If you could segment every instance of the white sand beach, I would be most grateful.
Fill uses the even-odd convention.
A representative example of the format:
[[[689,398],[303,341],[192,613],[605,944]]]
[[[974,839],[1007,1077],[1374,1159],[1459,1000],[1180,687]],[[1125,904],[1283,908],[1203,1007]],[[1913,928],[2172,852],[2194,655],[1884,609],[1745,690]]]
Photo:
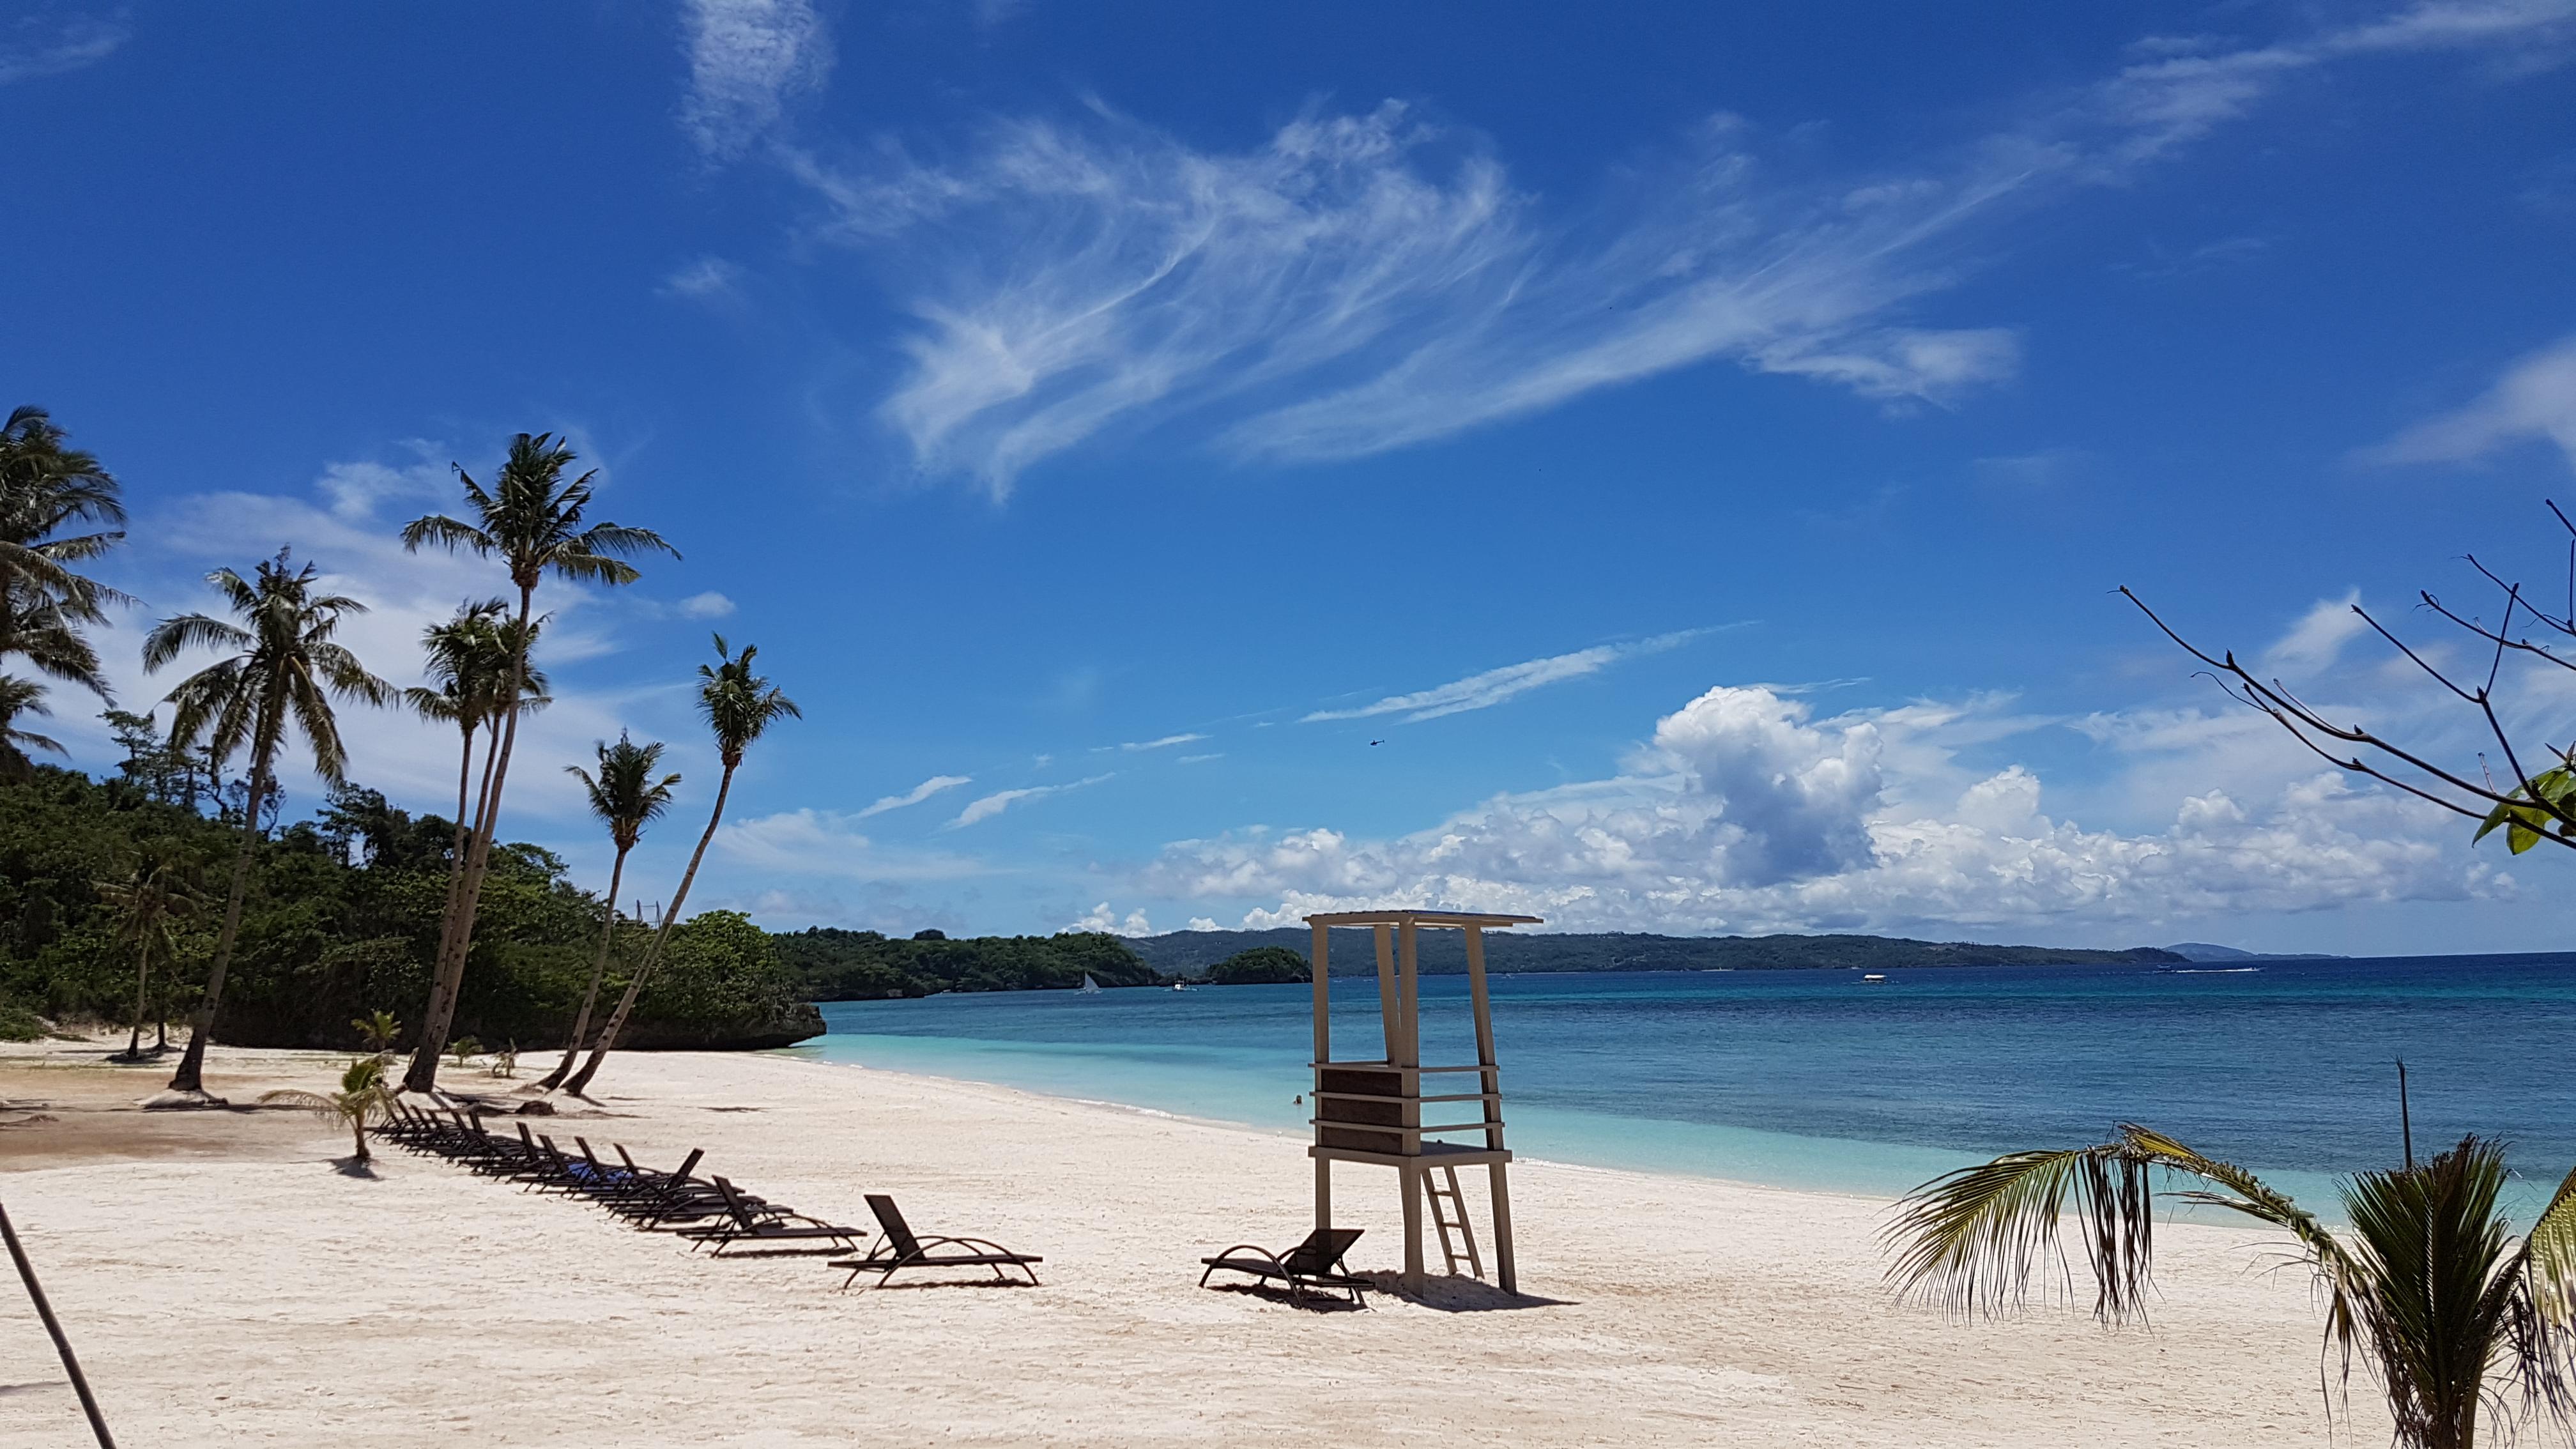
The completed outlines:
[[[125,1444],[1152,1444],[1417,1445],[1431,1439],[1546,1445],[2325,1445],[2317,1320],[2299,1272],[2271,1273],[2260,1235],[2184,1224],[2160,1240],[2163,1294],[2152,1331],[2105,1332],[2072,1310],[1969,1325],[1888,1298],[1872,1236],[1884,1202],[1525,1161],[1513,1175],[1522,1289],[1545,1301],[1473,1312],[1372,1294],[1369,1312],[1325,1312],[1197,1285],[1199,1256],[1247,1238],[1285,1246],[1303,1234],[1312,1174],[1298,1141],[1234,1128],[783,1056],[631,1054],[602,1075],[600,1114],[551,1124],[665,1166],[704,1146],[707,1168],[809,1213],[864,1224],[863,1191],[892,1192],[920,1232],[975,1233],[1045,1257],[1040,1288],[907,1285],[853,1294],[814,1256],[711,1260],[575,1201],[529,1194],[385,1145],[370,1179],[334,1170],[349,1143],[323,1122],[281,1112],[147,1115],[129,1109],[164,1075],[61,1043],[0,1049],[0,1097],[52,1105],[0,1116],[0,1191]],[[0,1447],[22,1449],[90,1442],[46,1339],[13,1282],[0,1291]],[[343,1059],[328,1053],[217,1051],[208,1086],[240,1103],[272,1085],[322,1086]],[[1391,1270],[1400,1259],[1393,1177],[1349,1170],[1336,1197],[1339,1217],[1367,1229],[1352,1266]],[[2385,1435],[2374,1391],[2356,1382],[2354,1443]]]

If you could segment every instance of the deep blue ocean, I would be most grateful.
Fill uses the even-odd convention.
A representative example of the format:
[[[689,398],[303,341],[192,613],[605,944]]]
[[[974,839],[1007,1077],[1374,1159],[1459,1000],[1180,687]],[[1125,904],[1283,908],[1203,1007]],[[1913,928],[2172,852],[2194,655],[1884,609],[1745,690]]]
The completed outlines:
[[[2395,1059],[2406,1059],[2419,1154],[2474,1131],[2506,1140],[2528,1202],[2576,1163],[2576,954],[2259,962],[2251,969],[2046,967],[1899,969],[1877,984],[1842,970],[1496,975],[1493,1010],[1510,1143],[1523,1157],[1704,1175],[1793,1187],[1891,1194],[1999,1150],[2100,1141],[2119,1120],[2146,1122],[2208,1153],[2258,1169],[2318,1208],[2331,1207],[2330,1174],[2397,1162],[2401,1149]],[[942,995],[920,1000],[825,1004],[828,1034],[798,1053],[1304,1134],[1311,999],[1305,986]],[[1425,977],[1424,1062],[1472,1062],[1463,976]],[[1336,1058],[1379,1054],[1373,978],[1334,979]]]

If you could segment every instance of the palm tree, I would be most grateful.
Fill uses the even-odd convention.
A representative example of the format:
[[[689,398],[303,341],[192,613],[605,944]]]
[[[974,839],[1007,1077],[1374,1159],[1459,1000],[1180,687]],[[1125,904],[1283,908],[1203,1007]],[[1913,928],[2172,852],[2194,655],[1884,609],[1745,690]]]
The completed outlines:
[[[169,1090],[203,1099],[202,1064],[238,933],[264,800],[274,785],[277,757],[291,729],[301,733],[316,774],[335,785],[345,778],[346,757],[333,707],[334,697],[380,706],[394,699],[393,688],[373,675],[334,637],[344,617],[366,610],[356,599],[316,592],[317,571],[310,563],[293,569],[283,548],[274,560],[260,562],[251,581],[226,568],[207,575],[240,624],[196,612],[164,620],[146,636],[142,662],[154,673],[188,650],[205,647],[235,652],[185,679],[166,698],[176,709],[170,733],[175,747],[193,748],[202,738],[218,765],[247,748],[250,764],[248,795],[226,903],[202,1000],[191,1016],[191,1036]]]
[[[385,1062],[381,1054],[355,1057],[345,1069],[337,1093],[316,1093],[289,1088],[262,1093],[259,1100],[262,1104],[298,1107],[347,1125],[354,1134],[353,1162],[364,1163],[372,1159],[365,1136],[370,1122],[389,1111],[393,1098],[384,1083]]]
[[[717,667],[700,666],[699,706],[715,738],[723,770],[709,822],[694,850],[678,888],[661,917],[643,963],[637,969],[583,1067],[563,1086],[577,1096],[583,1092],[611,1049],[659,959],[723,815],[731,782],[748,748],[779,718],[802,718],[800,708],[765,678],[751,672],[757,646],[748,645],[735,657],[721,634],[713,636],[721,662]]]
[[[126,596],[73,571],[69,566],[100,556],[124,537],[121,527],[58,537],[65,528],[98,524],[121,525],[125,519],[118,483],[91,454],[64,446],[65,434],[41,407],[21,406],[0,427],[0,653],[16,652],[21,612],[50,605],[59,611],[58,621],[71,625],[103,622],[103,605],[129,601]],[[101,690],[93,659],[89,677],[77,681]]]
[[[58,754],[67,753],[60,742],[48,736],[19,728],[15,722],[20,715],[50,716],[52,710],[43,702],[44,688],[33,681],[9,675],[0,675],[0,781],[21,781],[31,776],[34,766],[27,749],[39,749]]]
[[[660,741],[636,746],[624,732],[614,747],[603,742],[596,745],[598,772],[595,776],[575,765],[566,769],[583,782],[593,814],[607,825],[616,849],[606,901],[605,918],[597,959],[562,1060],[535,1088],[547,1092],[560,1085],[572,1068],[584,1041],[609,958],[616,925],[624,861],[638,842],[643,826],[662,815],[672,802],[671,788],[682,781],[679,773],[653,779],[665,747]]]
[[[2496,1202],[2506,1176],[2501,1147],[2473,1135],[2424,1164],[2360,1173],[2340,1188],[2349,1231],[2341,1234],[2250,1173],[2144,1127],[2124,1123],[2115,1140],[2082,1148],[2015,1152],[1935,1179],[1906,1198],[1885,1236],[1896,1256],[1889,1277],[1901,1290],[1976,1313],[2020,1305],[2048,1257],[2064,1262],[2056,1235],[2071,1203],[2096,1285],[2095,1315],[2108,1323],[2143,1318],[2151,1281],[2155,1172],[2197,1180],[2208,1187],[2161,1194],[2247,1216],[2289,1233],[2296,1258],[2314,1273],[2328,1348],[2339,1354],[2346,1380],[2358,1354],[2377,1372],[2396,1424],[2396,1443],[2409,1449],[2473,1449],[2482,1408],[2508,1433],[2515,1421],[2544,1416],[2563,1432],[2576,1424],[2576,1171],[2563,1180],[2527,1236],[2514,1239]]]
[[[457,468],[476,523],[434,514],[408,524],[401,535],[409,550],[433,543],[503,560],[519,593],[509,679],[501,700],[520,700],[527,675],[535,590],[548,573],[568,581],[623,585],[640,576],[622,557],[656,550],[679,555],[652,531],[603,522],[584,527],[595,471],[566,482],[562,477],[576,455],[547,434],[517,434],[490,491]],[[502,710],[496,759],[471,830],[453,907],[448,914],[419,1041],[402,1088],[430,1091],[455,1010],[515,740],[520,709]]]
[[[427,676],[437,682],[437,688],[412,687],[403,691],[405,704],[425,719],[457,725],[461,738],[458,805],[453,826],[448,889],[442,922],[453,919],[464,872],[469,831],[480,800],[469,801],[477,732],[490,729],[483,756],[482,793],[489,793],[500,742],[497,722],[522,632],[531,644],[543,621],[530,621],[524,630],[508,617],[505,600],[463,603],[451,620],[427,627],[422,634]],[[533,711],[551,702],[548,682],[543,672],[528,666],[521,681],[520,710]]]
[[[124,880],[98,883],[99,895],[122,912],[112,940],[132,953],[138,969],[135,1002],[128,1046],[112,1060],[135,1062],[145,1060],[140,1045],[140,1029],[149,1008],[149,984],[155,961],[166,969],[174,963],[179,953],[178,924],[196,913],[200,903],[185,877],[184,865],[173,850],[147,850]]]
[[[119,485],[91,454],[64,446],[64,434],[41,408],[19,407],[0,426],[0,660],[21,655],[37,672],[81,685],[105,699],[112,698],[97,656],[81,627],[103,621],[105,604],[129,601],[126,596],[74,571],[71,566],[101,555],[124,536],[119,529],[65,534],[67,528],[124,522]],[[12,678],[0,696],[0,771],[22,776],[27,763],[22,746],[61,749],[45,737],[17,731],[12,721],[20,714],[45,714],[40,684]]]
[[[388,1055],[402,1025],[388,1010],[376,1009],[364,1016],[353,1018],[350,1024],[367,1044],[371,1052],[380,1058]]]

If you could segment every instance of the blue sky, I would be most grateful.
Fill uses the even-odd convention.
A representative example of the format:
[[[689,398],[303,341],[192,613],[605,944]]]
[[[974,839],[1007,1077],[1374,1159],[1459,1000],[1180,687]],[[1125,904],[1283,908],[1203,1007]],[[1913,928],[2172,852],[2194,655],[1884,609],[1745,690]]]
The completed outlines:
[[[710,628],[747,640],[807,713],[752,755],[696,904],[746,907],[766,923],[986,930],[1270,924],[1324,905],[1436,903],[1528,910],[1574,928],[1729,932],[1827,928],[2096,945],[2207,939],[2293,950],[2563,947],[2562,860],[2522,857],[2318,762],[2221,698],[2112,591],[2129,583],[2190,632],[2475,768],[2471,724],[2352,633],[2356,598],[2430,636],[2411,591],[2469,592],[2465,551],[2538,579],[2565,565],[2546,510],[2576,461],[2576,3],[1901,7],[1211,6],[692,1],[560,7],[47,6],[0,24],[0,103],[20,205],[1,237],[9,401],[40,402],[126,480],[136,527],[106,573],[146,601],[108,646],[122,662],[151,618],[209,604],[195,576],[294,544],[376,606],[355,637],[382,673],[412,678],[420,625],[501,581],[471,560],[405,556],[390,536],[525,429],[564,432],[601,473],[603,515],[660,529],[686,553],[626,591],[550,591],[558,703],[531,736],[506,823],[597,874],[608,853],[558,768],[621,727],[674,742],[689,800],[628,877],[674,878],[715,773],[687,707]],[[384,715],[353,721],[355,774],[416,808],[442,808],[448,737]],[[2548,738],[2572,691],[2536,677],[2515,692],[2516,722]],[[56,698],[77,764],[113,765],[87,702]],[[120,664],[128,704],[167,688]]]

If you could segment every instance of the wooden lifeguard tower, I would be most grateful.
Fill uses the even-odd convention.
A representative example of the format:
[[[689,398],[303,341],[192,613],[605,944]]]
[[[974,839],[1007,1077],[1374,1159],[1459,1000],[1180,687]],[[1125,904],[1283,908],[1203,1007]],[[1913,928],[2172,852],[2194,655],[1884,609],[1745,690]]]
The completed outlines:
[[[1496,1278],[1504,1292],[1517,1292],[1506,1174],[1512,1154],[1506,1147],[1482,938],[1484,929],[1541,923],[1538,917],[1441,911],[1394,910],[1319,914],[1305,918],[1312,929],[1314,1114],[1315,1224],[1319,1231],[1332,1227],[1332,1166],[1336,1161],[1394,1167],[1398,1172],[1404,1227],[1404,1287],[1417,1294],[1424,1284],[1423,1211],[1427,1198],[1451,1272],[1463,1260],[1478,1278],[1482,1268],[1457,1178],[1458,1167],[1487,1167]],[[1421,1062],[1418,937],[1423,928],[1463,930],[1477,1057],[1475,1064],[1431,1065]],[[1385,1055],[1375,1059],[1334,1060],[1330,1035],[1329,936],[1335,927],[1372,929]],[[1435,1118],[1455,1116],[1474,1103],[1473,1120],[1425,1122],[1424,1107],[1433,1107]],[[1471,1073],[1473,1090],[1454,1090],[1461,1076]],[[1471,1143],[1440,1140],[1455,1134],[1477,1134]]]

